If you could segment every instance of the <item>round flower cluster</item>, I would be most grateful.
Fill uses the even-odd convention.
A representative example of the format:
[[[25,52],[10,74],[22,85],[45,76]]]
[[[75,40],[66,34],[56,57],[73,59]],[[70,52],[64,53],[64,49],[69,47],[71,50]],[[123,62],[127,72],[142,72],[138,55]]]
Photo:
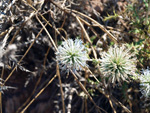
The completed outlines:
[[[86,48],[83,44],[82,40],[78,39],[75,39],[74,41],[71,39],[69,39],[63,42],[62,43],[58,48],[58,51],[54,54],[56,54],[56,59],[59,63],[61,69],[67,71],[70,69],[77,70],[82,70],[81,66],[83,66],[83,67],[87,65],[86,62],[88,59],[88,55],[86,49]]]
[[[121,81],[122,79],[123,81],[128,79],[128,75],[135,75],[136,67],[135,63],[136,61],[135,54],[130,52],[130,49],[129,49],[125,47],[127,46],[123,45],[120,47],[119,47],[116,45],[113,46],[115,47],[110,47],[108,51],[107,52],[103,52],[100,61],[101,70],[104,75],[104,76],[108,77],[109,84],[110,83],[111,83],[115,84],[116,82],[116,81],[120,83]]]
[[[142,74],[137,78],[139,78],[141,82],[140,85],[141,87],[140,88],[142,93],[145,97],[149,97],[150,95],[150,70],[148,69],[144,70],[142,70]]]

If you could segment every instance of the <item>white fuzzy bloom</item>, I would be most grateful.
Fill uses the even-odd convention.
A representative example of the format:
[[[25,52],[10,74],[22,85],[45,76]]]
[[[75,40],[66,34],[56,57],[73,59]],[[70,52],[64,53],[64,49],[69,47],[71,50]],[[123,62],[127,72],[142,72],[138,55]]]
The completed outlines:
[[[120,47],[119,47],[116,45],[113,46],[115,47],[110,47],[108,51],[107,52],[103,52],[102,54],[102,58],[100,60],[100,66],[101,70],[104,75],[104,76],[109,77],[108,79],[110,83],[116,84],[115,83],[117,80],[120,83],[122,79],[124,81],[128,79],[128,75],[135,75],[136,67],[135,63],[136,61],[135,54],[130,52],[130,48],[129,50],[125,45],[123,45]]]
[[[5,52],[4,48],[6,44],[7,38],[4,38],[2,42],[0,42],[0,67],[3,67],[4,65],[2,62],[2,58]]]
[[[15,44],[11,44],[6,47],[5,47],[7,42],[7,38],[9,37],[5,37],[1,43],[0,41],[0,67],[4,67],[4,65],[8,65],[9,63],[10,58],[13,59],[15,59],[16,61],[15,55],[16,49],[17,51],[17,46]]]
[[[62,43],[58,48],[58,52],[54,53],[56,54],[56,59],[59,63],[61,69],[64,70],[68,71],[69,69],[82,70],[81,65],[83,66],[83,67],[87,65],[86,62],[88,59],[88,55],[85,49],[87,48],[83,45],[83,44],[82,40],[79,39],[75,39],[74,41],[71,39],[69,39],[63,42]]]
[[[142,74],[139,76],[137,77],[139,78],[141,83],[140,84],[141,87],[140,88],[142,93],[145,97],[149,97],[150,95],[150,70],[148,69],[144,70],[142,70]]]

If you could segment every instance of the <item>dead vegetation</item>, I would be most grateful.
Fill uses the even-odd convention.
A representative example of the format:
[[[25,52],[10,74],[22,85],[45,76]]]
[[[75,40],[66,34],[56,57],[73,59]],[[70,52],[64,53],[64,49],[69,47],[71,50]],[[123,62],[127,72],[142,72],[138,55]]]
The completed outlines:
[[[140,98],[141,94],[139,90],[140,81],[131,79],[130,82],[123,82],[122,86],[117,85],[114,87],[105,83],[103,75],[97,62],[100,57],[101,59],[101,53],[108,50],[109,46],[115,44],[120,45],[123,43],[131,44],[132,42],[136,42],[140,40],[139,35],[129,32],[134,27],[130,25],[131,14],[126,15],[126,6],[134,2],[127,0],[2,0],[0,3],[0,37],[3,54],[0,55],[1,79],[0,96],[0,103],[1,113],[56,113],[60,112],[65,113],[110,113],[149,113],[149,98]],[[87,46],[90,59],[94,59],[96,61],[90,60],[86,63],[90,66],[83,68],[83,71],[75,72],[72,70],[68,73],[61,71],[57,62],[55,52],[58,51],[58,46],[65,40],[69,38],[76,39],[78,36]],[[149,66],[149,57],[146,57],[147,64],[143,65],[139,60],[137,66],[139,70],[142,68]],[[145,47],[149,48],[150,46]]]

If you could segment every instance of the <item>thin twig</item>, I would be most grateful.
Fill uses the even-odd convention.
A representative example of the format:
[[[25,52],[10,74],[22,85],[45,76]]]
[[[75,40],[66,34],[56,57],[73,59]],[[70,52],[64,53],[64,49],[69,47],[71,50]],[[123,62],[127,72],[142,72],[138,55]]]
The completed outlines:
[[[73,15],[74,14],[78,14],[84,17],[85,17],[96,24],[97,24],[98,27],[106,33],[107,33],[110,38],[116,43],[117,43],[117,38],[112,35],[105,27],[95,20],[88,16],[82,13],[75,10],[69,9],[65,7],[65,8],[62,7],[53,1],[51,1],[51,3],[58,7],[60,9],[69,14]]]
[[[86,89],[83,85],[78,79],[77,77],[71,69],[70,71],[72,74],[74,78],[81,88],[85,93],[86,95],[87,93],[87,95],[90,100],[94,105],[97,109],[99,113],[100,111],[100,113],[102,112],[98,109],[100,109],[106,113],[107,113],[105,110],[96,105],[96,104]]]
[[[57,34],[59,34],[62,39],[65,39],[58,30],[59,29],[57,29],[51,25],[45,17],[40,13],[39,13],[37,9],[32,6],[32,5],[28,3],[24,0],[22,0],[25,4],[29,5],[34,11],[38,12],[38,13],[42,18],[45,22],[46,20],[46,24],[47,22],[48,24],[51,28],[54,28]]]
[[[80,15],[85,17],[90,20],[96,24],[97,24],[98,27],[106,33],[107,33],[110,38],[116,43],[117,43],[117,38],[112,35],[106,28],[95,20],[88,16],[82,13],[75,10],[71,10],[74,12],[80,14]]]
[[[37,82],[36,83],[36,84],[31,94],[28,98],[23,104],[23,105],[19,107],[16,113],[19,113],[22,108],[28,103],[35,92],[37,88],[37,87],[39,84],[42,78],[42,76],[44,72],[47,58],[48,54],[50,50],[50,47],[49,47],[45,55],[43,66],[43,68],[40,74],[40,76]]]
[[[14,28],[15,27],[10,27],[7,34],[5,36],[3,40],[2,48],[3,46],[3,49],[6,44],[7,40],[9,37],[9,35]]]
[[[52,79],[50,79],[48,83],[47,83],[45,87],[43,87],[40,91],[30,102],[20,113],[24,113],[28,108],[35,100],[36,99],[40,96],[40,95],[52,82],[57,76],[56,74]]]
[[[113,111],[115,113],[117,113],[114,107],[109,95],[105,95],[107,98]]]
[[[29,18],[26,19],[25,22],[22,23],[21,27],[17,30],[9,43],[10,44],[12,44],[16,37],[19,33],[20,31],[29,20],[35,15],[35,11],[34,11],[30,14]]]
[[[117,105],[123,108],[127,113],[131,113],[131,111],[125,106],[115,98],[111,95],[106,94],[103,90],[99,90],[101,89],[96,86],[95,88],[107,98],[107,99],[112,101]],[[112,102],[111,101],[111,103],[112,103]]]
[[[85,108],[85,113],[89,113],[88,112],[87,99],[88,98],[84,98],[84,102],[85,106],[84,104]],[[87,71],[85,71],[85,79],[87,80],[89,76]],[[86,88],[87,81],[84,81],[84,87]]]
[[[56,45],[48,31],[40,20],[36,14],[36,17],[39,22],[42,26],[50,39],[50,40],[52,43],[56,51],[58,51],[58,49]]]
[[[17,67],[28,53],[31,48],[34,44],[36,40],[39,36],[43,30],[43,28],[42,28],[35,38],[34,40],[24,54],[17,64],[8,76],[5,80],[4,83],[5,84],[12,75],[14,71],[15,71]]]
[[[94,55],[95,59],[97,59],[97,55],[95,50],[93,46],[92,47],[92,43],[83,25],[77,16],[76,17],[75,15],[76,19],[80,25],[84,33],[86,38],[90,44]]]
[[[0,113],[2,113],[2,92],[0,92]],[[3,79],[4,71],[4,67],[2,67],[1,79]],[[2,85],[1,86],[2,88]]]
[[[58,77],[60,86],[61,95],[62,103],[63,113],[65,113],[65,109],[64,96],[62,85],[61,78],[59,70],[59,66],[57,61],[56,69],[57,71],[56,72],[58,73],[56,73]]]

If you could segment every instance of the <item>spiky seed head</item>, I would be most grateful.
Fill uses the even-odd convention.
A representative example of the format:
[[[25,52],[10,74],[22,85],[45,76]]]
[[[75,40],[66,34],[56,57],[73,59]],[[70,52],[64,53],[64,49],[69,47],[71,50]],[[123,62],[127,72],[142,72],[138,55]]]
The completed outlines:
[[[142,74],[138,76],[138,80],[139,78],[141,83],[140,84],[140,89],[142,93],[145,97],[149,97],[150,95],[150,71],[148,67],[147,69],[143,70],[145,69],[142,70]]]
[[[131,53],[130,49],[128,48],[124,45],[123,45],[120,47],[116,45],[115,44],[112,48],[111,46],[107,52],[104,52],[103,51],[102,56],[100,60],[100,66],[101,70],[104,75],[104,76],[108,77],[109,84],[110,83],[111,83],[115,84],[116,82],[116,81],[120,83],[122,81],[124,81],[128,79],[128,75],[135,75],[136,67],[135,62],[136,64],[136,58],[134,53]]]
[[[10,58],[13,59],[17,59],[15,57],[15,53],[17,49],[17,46],[15,44],[11,44],[6,47],[5,48],[7,41],[8,37],[5,37],[1,43],[0,41],[0,67],[4,67],[4,65],[8,65],[8,62]]]
[[[78,39],[76,39],[73,41],[72,39],[68,39],[68,40],[62,42],[62,44],[58,47],[58,51],[54,54],[56,54],[56,59],[59,63],[61,69],[66,71],[66,70],[68,71],[69,69],[82,70],[81,66],[87,66],[86,62],[88,59],[88,55],[86,49],[86,48],[83,44],[82,40]]]

